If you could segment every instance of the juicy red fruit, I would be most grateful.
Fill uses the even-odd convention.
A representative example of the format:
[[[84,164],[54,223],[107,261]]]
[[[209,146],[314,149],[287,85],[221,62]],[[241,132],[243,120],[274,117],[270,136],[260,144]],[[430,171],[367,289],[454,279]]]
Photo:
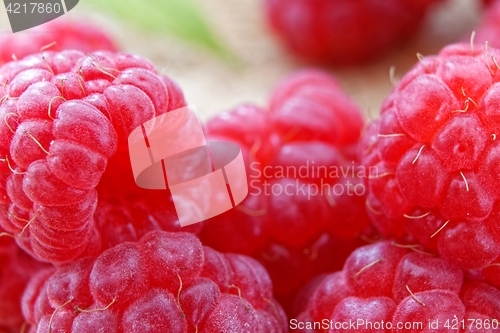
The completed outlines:
[[[488,44],[494,47],[500,47],[500,40],[498,36],[498,32],[500,31],[500,26],[499,22],[500,16],[500,1],[494,0],[482,0],[485,6],[482,18],[478,25],[474,29],[475,33],[473,41],[479,45],[483,45],[487,42]],[[464,37],[464,42],[470,40],[470,34]]]
[[[457,266],[443,259],[421,251],[420,247],[385,241],[357,248],[347,260],[342,271],[325,276],[322,280],[313,282],[312,288],[305,287],[306,296],[297,299],[297,320],[303,328],[292,329],[297,332],[317,333],[322,332],[382,332],[386,333],[407,332],[443,332],[452,331],[453,321],[458,321],[455,328],[457,332],[475,332],[474,328],[465,328],[473,322],[478,321],[481,332],[494,332],[500,313],[499,290],[488,284],[465,277],[464,271]],[[318,323],[323,323],[325,319],[334,324],[324,330],[318,327]],[[334,323],[356,323],[343,329]]]
[[[366,64],[382,53],[414,34],[432,4],[439,0],[410,1],[392,0],[382,2],[374,0],[364,0],[355,2],[348,0],[318,0],[314,1],[304,0],[265,0],[266,8],[269,23],[285,42],[289,48],[297,54],[307,59],[336,64]]]
[[[127,139],[130,132],[144,122],[156,116],[185,105],[182,93],[175,83],[158,74],[150,62],[140,57],[123,53],[99,52],[87,54],[72,50],[58,53],[49,51],[6,64],[0,68],[1,96],[0,114],[4,120],[0,125],[0,150],[2,174],[0,187],[5,194],[1,202],[0,224],[10,233],[16,236],[19,244],[36,258],[53,263],[67,262],[84,255],[94,255],[121,242],[137,240],[150,230],[160,229],[172,231],[180,228],[169,193],[142,190],[135,185],[128,154]],[[197,231],[198,226],[186,230]]]
[[[36,273],[47,266],[35,261],[17,247],[13,239],[6,237],[2,237],[2,230],[0,230],[0,259],[0,332],[19,332],[25,320],[21,311],[21,304],[20,300],[26,285],[30,278]]]
[[[405,231],[444,258],[466,269],[483,268],[493,263],[500,254],[500,222],[498,211],[499,191],[495,184],[498,177],[496,162],[498,158],[498,139],[500,125],[497,109],[498,69],[494,64],[500,52],[493,48],[487,49],[477,46],[472,49],[467,43],[447,46],[437,56],[424,58],[404,77],[384,103],[380,120],[374,122],[364,137],[360,155],[364,165],[377,168],[378,175],[367,180],[370,191],[367,208],[376,225],[384,234],[399,237]],[[463,238],[469,240],[466,248],[462,243]]]
[[[67,20],[63,18],[59,18],[23,32],[13,34],[3,34],[0,37],[0,45],[2,45],[0,52],[0,64],[6,63],[15,59],[21,59],[28,55],[40,52],[45,48],[55,51],[61,51],[69,49],[74,49],[87,53],[99,50],[117,51],[116,45],[110,36],[93,24]]]
[[[358,163],[351,153],[357,144],[364,121],[359,110],[342,90],[339,83],[327,73],[315,70],[303,70],[284,78],[272,92],[268,109],[246,104],[216,117],[207,123],[209,140],[233,141],[241,147],[248,171],[249,195],[240,206],[205,223],[202,233],[202,240],[218,250],[248,254],[260,261],[269,272],[275,286],[275,294],[282,303],[289,305],[294,295],[303,284],[322,272],[340,268],[348,253],[364,242],[358,240],[370,223],[363,209],[365,197],[352,193],[355,186],[362,187],[362,181],[356,177]],[[336,260],[330,260],[333,252]]]
[[[149,233],[138,242],[125,242],[104,252],[98,258],[83,258],[62,267],[41,272],[30,281],[23,297],[23,313],[36,332],[80,332],[101,331],[122,333],[135,332],[167,332],[180,333],[203,332],[221,332],[274,333],[287,332],[286,321],[283,312],[272,296],[272,284],[266,272],[255,260],[241,255],[223,254],[202,245],[194,235],[187,233],[170,233],[162,231],[154,231]]]

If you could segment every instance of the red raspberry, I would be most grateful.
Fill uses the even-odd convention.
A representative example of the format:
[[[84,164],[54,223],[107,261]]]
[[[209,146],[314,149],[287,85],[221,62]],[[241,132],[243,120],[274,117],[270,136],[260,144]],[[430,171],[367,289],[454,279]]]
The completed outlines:
[[[36,272],[45,268],[45,265],[34,260],[21,250],[10,237],[2,237],[0,240],[0,332],[17,332],[21,331],[24,320],[21,310],[21,297],[28,281]],[[2,234],[0,228],[0,236]]]
[[[467,269],[485,267],[500,255],[500,218],[498,206],[500,194],[497,184],[500,180],[499,175],[500,146],[497,137],[500,133],[500,120],[498,113],[499,70],[494,59],[500,59],[500,51],[495,49],[485,50],[478,46],[471,50],[470,45],[458,44],[445,47],[438,56],[425,57],[401,80],[382,107],[381,118],[368,129],[361,148],[363,163],[373,171],[367,182],[369,189],[367,208],[376,226],[386,235],[401,236],[405,231],[430,249],[435,250],[445,259]],[[463,239],[467,239],[467,246],[463,246]]]
[[[484,6],[488,6],[492,3],[496,1],[494,0],[482,0],[482,2]]]
[[[439,0],[387,0],[382,3],[376,0],[351,1],[347,0],[293,0],[265,0],[269,23],[284,40],[290,49],[299,55],[311,60],[339,64],[362,64],[366,63],[416,32],[430,6]]]
[[[59,18],[26,31],[13,34],[4,34],[0,35],[0,44],[2,47],[0,50],[0,64],[6,63],[15,59],[21,59],[28,55],[37,53],[43,51],[44,48],[48,48],[52,51],[60,51],[68,49],[74,49],[87,53],[99,50],[117,51],[116,45],[108,35],[95,26],[86,22],[77,22]]]
[[[302,285],[321,272],[340,268],[347,255],[356,247],[363,244],[358,238],[370,223],[364,209],[363,184],[357,177],[357,162],[350,155],[351,148],[358,140],[363,122],[361,114],[357,108],[341,90],[339,84],[328,75],[318,71],[307,70],[292,75],[277,86],[271,97],[269,111],[250,105],[245,105],[220,115],[208,122],[207,127],[210,139],[236,142],[242,149],[247,165],[250,194],[241,205],[232,210],[205,222],[202,237],[203,241],[220,251],[248,254],[260,261],[270,273],[278,298],[285,306]],[[332,261],[332,252],[338,260]],[[355,194],[353,189],[358,189],[360,193]]]
[[[487,3],[488,6],[485,11],[481,20],[480,24],[474,29],[475,31],[474,42],[478,44],[483,44],[487,41],[489,45],[498,48],[500,47],[500,40],[499,36],[500,28],[500,1],[492,1],[491,3]]]
[[[498,257],[493,263],[488,265],[483,268],[482,272],[484,276],[485,279],[491,284],[495,286],[500,289],[500,257]]]
[[[23,312],[27,321],[33,325],[37,332],[114,332],[118,333],[145,332],[170,332],[174,333],[201,332],[247,332],[272,333],[287,332],[286,319],[280,307],[273,299],[271,282],[265,270],[253,259],[240,255],[219,253],[208,247],[204,247],[194,235],[187,233],[170,233],[162,231],[154,231],[149,233],[138,242],[126,242],[104,252],[97,258],[84,258],[55,270],[44,271],[33,278],[27,288],[23,297]]]
[[[347,260],[342,271],[328,275],[307,291],[308,297],[304,304],[297,304],[300,312],[296,319],[291,321],[292,331],[313,333],[318,332],[382,332],[386,333],[407,332],[452,332],[445,325],[452,327],[456,324],[455,332],[498,332],[497,326],[500,315],[500,290],[486,283],[464,278],[464,272],[457,266],[441,258],[433,257],[420,251],[415,245],[400,245],[386,241],[359,248],[352,253]],[[474,328],[464,328],[473,322]],[[477,329],[475,321],[481,321],[477,327],[486,329]],[[347,327],[341,328],[342,323],[348,323]],[[352,326],[350,322],[360,324]],[[325,321],[327,326],[321,326]]]
[[[135,185],[128,153],[127,140],[129,133],[144,122],[156,116],[184,105],[182,93],[173,81],[158,74],[150,62],[140,57],[123,53],[97,52],[86,55],[79,51],[65,51],[58,53],[49,51],[6,64],[0,70],[1,94],[0,117],[0,166],[2,173],[0,177],[0,224],[11,234],[23,234],[16,239],[22,247],[39,259],[56,263],[70,261],[82,255],[99,253],[101,240],[105,248],[130,240],[136,240],[148,231],[156,229],[176,230],[180,228],[168,191],[149,191],[140,189]],[[100,201],[97,215],[96,210],[99,195]]]

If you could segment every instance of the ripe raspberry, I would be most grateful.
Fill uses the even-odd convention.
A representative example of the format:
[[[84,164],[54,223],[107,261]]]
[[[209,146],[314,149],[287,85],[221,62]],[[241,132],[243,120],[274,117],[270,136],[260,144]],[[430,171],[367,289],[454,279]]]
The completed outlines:
[[[275,295],[285,306],[299,288],[310,279],[322,272],[339,268],[348,254],[356,247],[364,243],[358,239],[370,223],[365,211],[362,182],[357,176],[357,163],[349,154],[358,139],[363,122],[360,112],[340,89],[339,84],[329,76],[318,71],[307,70],[292,75],[277,86],[271,97],[269,111],[250,105],[244,105],[214,118],[206,124],[209,136],[212,140],[234,141],[241,146],[247,166],[250,194],[244,202],[234,209],[205,222],[202,232],[202,241],[220,251],[241,253],[253,256],[263,264],[269,272],[275,287]],[[336,254],[336,260],[332,261],[332,253]]]
[[[495,286],[500,289],[500,257],[498,257],[493,263],[488,265],[483,268],[482,272],[484,276],[485,279],[491,284]]]
[[[14,34],[2,34],[0,37],[0,44],[2,47],[0,50],[0,64],[6,63],[15,59],[21,59],[28,55],[37,53],[43,51],[44,48],[48,48],[52,51],[60,51],[68,49],[73,49],[88,53],[100,50],[117,51],[116,45],[108,35],[95,26],[86,22],[76,22],[59,18],[45,24],[38,26],[27,31]]]
[[[2,173],[0,177],[0,223],[8,232],[17,235],[18,244],[39,259],[55,263],[70,261],[80,256],[100,253],[101,241],[105,249],[122,242],[136,240],[149,231],[155,229],[176,230],[180,229],[173,205],[167,191],[148,191],[139,189],[135,184],[128,154],[127,139],[130,132],[144,122],[156,116],[185,105],[182,93],[175,83],[158,74],[150,62],[140,57],[123,53],[97,52],[88,55],[73,50],[57,53],[49,51],[6,64],[0,70],[1,94],[0,117],[0,166]]]
[[[21,296],[28,281],[36,272],[45,268],[45,265],[35,261],[20,249],[11,238],[3,237],[0,240],[0,332],[20,332],[24,319],[21,310]]]
[[[204,247],[196,237],[189,233],[170,233],[162,231],[154,231],[147,234],[138,242],[126,242],[104,252],[97,258],[83,258],[58,269],[40,273],[31,280],[23,297],[23,312],[28,322],[35,326],[36,332],[141,332],[208,332],[269,332],[278,333],[287,331],[284,313],[272,297],[272,284],[265,270],[253,259],[240,255],[219,253],[209,247]]]
[[[374,0],[364,0],[355,2],[348,0],[318,0],[314,1],[304,0],[266,0],[266,9],[269,22],[272,27],[284,40],[289,48],[297,54],[310,60],[340,64],[364,64],[414,34],[424,17],[430,6],[439,0],[408,1],[404,0],[393,0],[381,2]]]
[[[386,235],[401,236],[405,231],[430,249],[436,251],[445,259],[455,263],[465,269],[480,268],[492,263],[500,254],[500,218],[498,204],[500,193],[496,184],[500,181],[498,131],[500,127],[498,112],[499,69],[495,64],[495,59],[500,58],[500,51],[492,48],[487,50],[476,47],[472,50],[468,44],[458,44],[445,47],[438,56],[425,57],[402,79],[383,105],[380,119],[372,124],[365,135],[361,150],[363,164],[373,170],[367,182],[369,189],[367,208],[376,226]],[[462,239],[467,239],[467,247],[462,246]]]
[[[347,260],[342,271],[328,275],[307,291],[308,297],[299,300],[308,300],[303,304],[296,304],[300,310],[295,326],[291,320],[293,332],[326,332],[330,333],[345,332],[383,332],[387,333],[406,332],[451,332],[456,319],[455,332],[497,332],[496,325],[500,316],[500,291],[492,286],[482,282],[464,278],[464,272],[457,266],[441,258],[429,256],[412,245],[401,245],[385,241],[359,248],[352,253]],[[471,323],[469,319],[480,320],[484,330],[473,328],[464,328]],[[342,329],[334,325],[351,321],[360,325]],[[323,320],[334,323],[329,327],[321,326]],[[438,327],[428,325],[438,322]],[[490,329],[484,326],[487,321]]]
[[[485,6],[489,6],[490,4],[495,2],[495,0],[482,0],[482,4]]]
[[[475,31],[474,42],[478,44],[483,44],[487,41],[489,45],[498,48],[500,47],[500,40],[499,36],[500,28],[500,1],[492,1],[491,3],[487,3],[488,6],[485,11],[482,18],[480,24],[473,30]]]

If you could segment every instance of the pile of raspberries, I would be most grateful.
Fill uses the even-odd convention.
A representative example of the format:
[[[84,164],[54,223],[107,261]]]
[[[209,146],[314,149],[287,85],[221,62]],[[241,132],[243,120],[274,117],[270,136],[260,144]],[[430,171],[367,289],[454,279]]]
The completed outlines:
[[[38,34],[0,37],[0,190],[0,332],[59,333],[113,332],[124,333],[256,333],[425,332],[500,333],[500,49],[484,41],[497,23],[492,17],[499,7],[494,1],[475,42],[447,45],[436,55],[419,57],[416,65],[399,80],[383,103],[379,118],[367,124],[359,109],[329,72],[305,68],[286,77],[274,87],[266,105],[244,104],[217,115],[203,125],[208,142],[232,142],[241,147],[249,193],[241,204],[208,220],[185,227],[180,225],[171,191],[143,189],[136,185],[127,142],[131,132],[153,118],[189,105],[180,87],[142,56],[120,52],[111,39],[96,27],[69,21],[54,21]],[[390,0],[382,5],[375,1],[317,0],[266,0],[270,22],[297,53],[315,61],[353,65],[379,47],[386,48],[409,35],[436,1]]]

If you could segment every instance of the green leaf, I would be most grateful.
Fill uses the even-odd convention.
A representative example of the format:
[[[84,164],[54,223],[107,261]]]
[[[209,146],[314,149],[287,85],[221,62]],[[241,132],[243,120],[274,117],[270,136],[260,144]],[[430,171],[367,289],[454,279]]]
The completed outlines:
[[[94,6],[95,8],[104,10],[117,16],[124,21],[128,22],[148,31],[163,33],[169,33],[186,40],[193,42],[210,50],[222,56],[227,56],[230,52],[219,42],[194,0],[129,0],[125,1],[121,0],[86,0],[85,2]]]

